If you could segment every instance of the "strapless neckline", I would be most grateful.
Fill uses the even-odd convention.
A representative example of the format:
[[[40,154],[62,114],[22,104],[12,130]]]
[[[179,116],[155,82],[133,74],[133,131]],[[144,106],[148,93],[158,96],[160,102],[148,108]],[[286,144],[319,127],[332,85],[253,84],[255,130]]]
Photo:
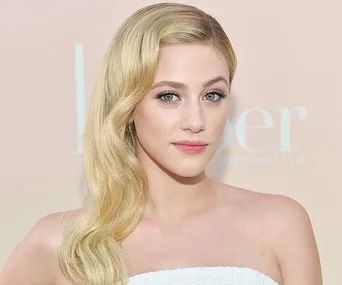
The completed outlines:
[[[191,267],[183,267],[172,269],[164,269],[136,274],[128,278],[128,285],[141,285],[145,284],[151,285],[155,284],[164,285],[192,284],[196,285],[209,284],[214,284],[221,285],[225,284],[234,285],[279,285],[277,282],[263,272],[248,267],[228,266],[195,266]],[[212,280],[214,279],[220,280],[213,283],[209,283],[208,280]],[[200,278],[206,278],[205,282]],[[178,280],[176,281],[170,281],[172,280]],[[176,283],[170,283],[172,282],[178,282]]]

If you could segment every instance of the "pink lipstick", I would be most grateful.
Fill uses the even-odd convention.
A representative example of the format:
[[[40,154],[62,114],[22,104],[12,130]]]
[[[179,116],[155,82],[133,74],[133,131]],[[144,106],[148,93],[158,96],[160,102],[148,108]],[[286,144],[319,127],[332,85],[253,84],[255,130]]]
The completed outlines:
[[[176,147],[184,152],[189,153],[199,153],[203,152],[208,144],[204,142],[200,141],[179,141],[173,143]]]

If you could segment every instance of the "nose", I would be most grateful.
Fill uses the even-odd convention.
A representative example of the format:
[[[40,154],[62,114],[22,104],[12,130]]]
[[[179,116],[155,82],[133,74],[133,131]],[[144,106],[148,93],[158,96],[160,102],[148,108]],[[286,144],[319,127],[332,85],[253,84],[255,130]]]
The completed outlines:
[[[183,112],[182,114],[181,129],[185,131],[190,131],[194,133],[197,133],[205,130],[205,122],[204,113],[202,108],[199,102],[198,102],[191,104],[189,102],[188,106],[184,106]]]

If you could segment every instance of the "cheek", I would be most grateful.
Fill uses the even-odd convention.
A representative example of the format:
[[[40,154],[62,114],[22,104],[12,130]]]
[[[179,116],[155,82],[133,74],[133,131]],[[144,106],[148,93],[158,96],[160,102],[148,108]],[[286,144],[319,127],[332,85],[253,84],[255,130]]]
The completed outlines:
[[[157,147],[157,144],[163,141],[167,141],[171,138],[167,137],[171,135],[169,131],[170,129],[170,122],[167,120],[169,119],[156,111],[158,110],[152,110],[148,112],[140,112],[135,118],[135,125],[137,133],[138,138],[144,148]]]
[[[216,139],[221,139],[219,138],[223,135],[226,124],[228,118],[225,112],[215,112],[217,113],[213,113],[209,118],[210,122],[209,123],[211,136]]]

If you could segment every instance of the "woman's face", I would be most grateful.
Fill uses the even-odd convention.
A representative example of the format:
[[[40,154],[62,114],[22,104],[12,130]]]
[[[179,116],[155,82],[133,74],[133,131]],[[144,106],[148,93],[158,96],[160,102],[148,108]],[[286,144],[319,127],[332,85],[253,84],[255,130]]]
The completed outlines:
[[[156,75],[152,88],[136,108],[132,118],[134,121],[138,139],[137,152],[141,162],[144,166],[160,168],[183,177],[193,177],[203,172],[220,145],[228,114],[229,71],[227,63],[222,55],[210,45],[190,44],[178,44],[163,47],[160,52],[160,58]],[[185,146],[176,145],[181,141],[201,141],[207,146],[195,149]]]

